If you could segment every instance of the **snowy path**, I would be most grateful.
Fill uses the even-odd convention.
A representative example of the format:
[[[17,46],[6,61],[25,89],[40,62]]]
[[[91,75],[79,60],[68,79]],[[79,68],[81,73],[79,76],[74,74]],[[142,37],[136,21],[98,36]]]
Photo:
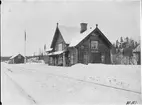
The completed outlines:
[[[44,65],[36,65],[32,67],[31,65],[26,66],[14,65],[7,65],[6,68],[10,69],[6,70],[7,74],[19,85],[35,100],[37,104],[42,105],[60,104],[64,105],[69,104],[78,104],[76,105],[85,104],[100,104],[98,103],[104,104],[108,103],[109,104],[122,104],[126,105],[127,101],[136,101],[141,104],[141,100],[139,92],[137,93],[133,92],[133,89],[130,93],[130,91],[125,91],[125,88],[124,90],[116,89],[116,87],[108,86],[99,86],[102,84],[95,83],[93,82],[80,79],[81,78],[68,77],[69,74],[63,70],[63,73],[62,71],[58,72],[58,70],[54,71],[54,69],[44,71],[43,69]]]
[[[2,105],[35,105],[35,103],[31,97],[22,89],[23,88],[19,86],[16,82],[12,80],[12,78],[8,76],[5,72],[4,68],[2,67],[1,75],[2,79],[1,77],[2,81],[1,79],[2,86],[1,90],[2,94],[0,95],[2,95],[2,99],[1,102],[2,100]]]

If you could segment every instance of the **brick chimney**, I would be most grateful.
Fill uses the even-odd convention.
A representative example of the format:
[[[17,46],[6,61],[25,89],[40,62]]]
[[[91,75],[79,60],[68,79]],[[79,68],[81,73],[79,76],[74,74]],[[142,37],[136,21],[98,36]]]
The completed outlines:
[[[86,31],[87,29],[87,23],[80,23],[81,29],[80,28],[80,33],[82,33]]]

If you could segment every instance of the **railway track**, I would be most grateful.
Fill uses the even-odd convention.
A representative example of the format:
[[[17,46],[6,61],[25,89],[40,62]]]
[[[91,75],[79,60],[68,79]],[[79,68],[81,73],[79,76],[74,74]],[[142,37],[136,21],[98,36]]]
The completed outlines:
[[[89,84],[99,85],[99,86],[108,87],[108,88],[113,88],[113,89],[122,90],[122,91],[132,92],[132,93],[141,94],[141,92],[127,89],[129,89],[119,88],[120,87],[110,86],[110,85],[105,85],[105,84],[97,83],[92,81],[87,81],[88,80],[78,79],[79,78],[69,77],[69,76],[65,76],[65,75],[54,74],[54,73],[46,73],[47,74],[52,76],[56,76],[56,77],[65,78],[65,79],[71,79],[71,80],[79,81],[79,82],[88,83]],[[22,70],[38,71],[36,69],[32,69],[30,68],[30,69],[24,68],[24,67],[18,67],[19,69],[22,69]],[[9,70],[11,73],[13,70],[11,70],[10,68],[7,68],[7,70]],[[44,72],[45,73],[45,72]]]

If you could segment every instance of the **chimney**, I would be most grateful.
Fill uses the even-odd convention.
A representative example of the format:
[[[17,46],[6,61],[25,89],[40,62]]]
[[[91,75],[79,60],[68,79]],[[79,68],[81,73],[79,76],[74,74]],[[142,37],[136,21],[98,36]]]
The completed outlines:
[[[87,23],[80,23],[81,29],[80,28],[80,33],[82,33],[86,31],[87,29]]]

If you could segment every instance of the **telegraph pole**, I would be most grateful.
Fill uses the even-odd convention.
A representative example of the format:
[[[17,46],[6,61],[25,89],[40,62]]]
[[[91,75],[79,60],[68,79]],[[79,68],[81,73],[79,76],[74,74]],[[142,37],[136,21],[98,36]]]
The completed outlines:
[[[25,30],[24,37],[25,35],[24,44],[24,50],[25,60],[25,64],[26,62],[26,32]]]

